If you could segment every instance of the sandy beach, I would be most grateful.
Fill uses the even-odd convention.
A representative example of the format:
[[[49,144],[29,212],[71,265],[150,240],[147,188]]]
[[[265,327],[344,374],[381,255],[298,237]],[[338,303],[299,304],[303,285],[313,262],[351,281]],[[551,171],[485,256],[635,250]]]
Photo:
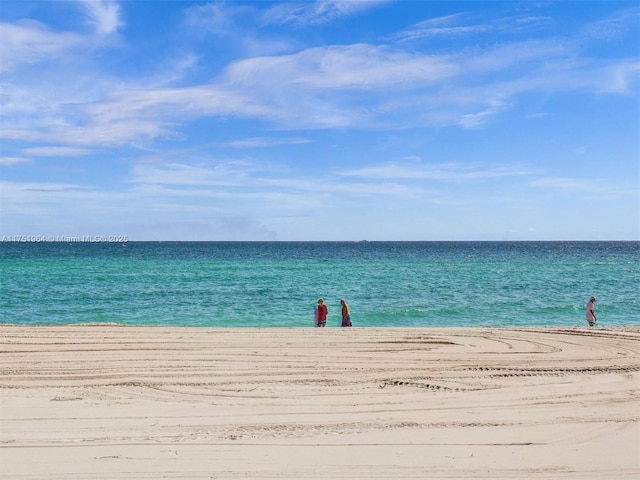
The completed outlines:
[[[214,478],[467,479],[636,479],[640,477],[640,328],[497,329],[301,328],[228,329],[98,326],[26,327],[2,325],[1,329],[0,477],[8,479],[210,479]]]

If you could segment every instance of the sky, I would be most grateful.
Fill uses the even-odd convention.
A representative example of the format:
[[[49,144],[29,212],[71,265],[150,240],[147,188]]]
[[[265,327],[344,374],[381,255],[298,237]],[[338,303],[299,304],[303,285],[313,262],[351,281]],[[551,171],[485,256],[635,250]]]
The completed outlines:
[[[0,237],[47,239],[78,237],[93,239],[232,241],[640,240],[640,7],[637,1],[452,1],[322,0],[301,2],[239,1],[1,1],[0,17]]]

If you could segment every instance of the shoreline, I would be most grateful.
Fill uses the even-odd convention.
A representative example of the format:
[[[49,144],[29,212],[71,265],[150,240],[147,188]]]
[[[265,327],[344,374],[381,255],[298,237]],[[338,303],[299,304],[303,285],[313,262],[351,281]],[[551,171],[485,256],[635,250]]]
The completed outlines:
[[[0,473],[13,479],[179,478],[510,478],[637,478],[640,474],[640,412],[640,327],[366,327],[317,329],[312,327],[184,327],[89,324],[32,326],[0,324],[0,351],[2,355],[0,449]]]
[[[561,325],[532,325],[528,326],[522,325],[493,326],[487,325],[443,326],[435,325],[413,326],[389,326],[367,325],[355,325],[350,329],[373,330],[430,330],[434,331],[439,330],[445,331],[456,330],[491,330],[538,331],[546,330],[553,331],[573,331],[622,332],[626,331],[640,333],[640,323],[624,325],[601,325],[592,326],[577,324]],[[48,323],[37,324],[11,323],[0,323],[0,329],[5,328],[69,328],[106,327],[139,328],[213,330],[269,330],[317,330],[314,325],[302,325],[298,326],[268,325],[258,326],[252,325],[242,326],[238,325],[230,326],[193,325],[185,324],[172,325],[164,324],[135,324],[115,322]],[[328,330],[345,328],[334,322],[335,324],[328,325],[323,329]]]

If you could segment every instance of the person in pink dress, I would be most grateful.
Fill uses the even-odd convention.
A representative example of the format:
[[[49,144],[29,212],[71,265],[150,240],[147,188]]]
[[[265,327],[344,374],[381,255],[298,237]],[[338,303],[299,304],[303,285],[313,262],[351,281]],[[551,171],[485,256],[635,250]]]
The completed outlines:
[[[318,299],[318,304],[316,308],[316,327],[325,327],[327,319],[328,313],[328,308],[324,302],[322,298]]]

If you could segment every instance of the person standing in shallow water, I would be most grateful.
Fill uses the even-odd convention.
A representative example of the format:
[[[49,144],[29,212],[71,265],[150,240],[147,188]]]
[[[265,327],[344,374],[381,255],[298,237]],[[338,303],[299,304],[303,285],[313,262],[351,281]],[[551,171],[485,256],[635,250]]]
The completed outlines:
[[[341,326],[344,327],[350,327],[352,326],[350,314],[350,310],[348,304],[342,299],[341,298],[340,303],[342,307],[342,322]]]
[[[597,320],[595,313],[595,304],[596,300],[597,300],[595,296],[591,296],[588,303],[586,305],[586,319],[589,325],[590,326],[594,326]]]
[[[327,319],[328,313],[328,308],[324,302],[322,298],[319,298],[316,310],[316,327],[325,327]]]

